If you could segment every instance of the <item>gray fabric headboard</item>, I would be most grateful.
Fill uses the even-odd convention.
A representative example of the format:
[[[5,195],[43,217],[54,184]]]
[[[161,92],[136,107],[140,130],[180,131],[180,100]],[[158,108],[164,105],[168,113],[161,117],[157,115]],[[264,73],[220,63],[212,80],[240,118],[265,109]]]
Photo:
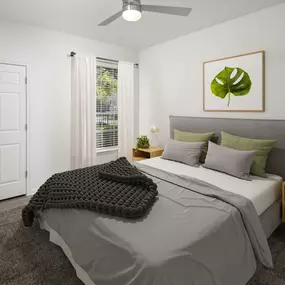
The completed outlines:
[[[174,139],[174,128],[182,131],[197,132],[215,132],[219,143],[221,131],[224,131],[236,135],[250,138],[263,139],[273,139],[277,141],[277,143],[274,148],[269,154],[267,162],[267,173],[277,174],[285,179],[285,120],[266,120],[244,119],[213,118],[184,117],[174,116],[170,116],[170,137]]]

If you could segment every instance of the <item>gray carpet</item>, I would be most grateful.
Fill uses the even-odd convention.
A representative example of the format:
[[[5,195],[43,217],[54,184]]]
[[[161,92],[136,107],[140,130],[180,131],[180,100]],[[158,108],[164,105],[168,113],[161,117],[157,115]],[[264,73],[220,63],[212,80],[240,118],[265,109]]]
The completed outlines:
[[[78,279],[72,266],[59,247],[49,242],[48,233],[36,228],[24,228],[21,219],[21,213],[22,207],[17,208],[5,211],[0,211],[0,285],[84,285]],[[285,285],[285,226],[283,223],[275,232],[269,240],[270,247],[272,251],[275,266],[274,270],[265,269],[261,266],[258,267],[256,274],[247,285]]]
[[[75,271],[69,261],[65,256],[61,248],[49,242],[49,237],[47,232],[36,228],[25,228],[21,221],[21,207],[5,211],[0,211],[0,284],[3,285],[84,285],[77,277]]]

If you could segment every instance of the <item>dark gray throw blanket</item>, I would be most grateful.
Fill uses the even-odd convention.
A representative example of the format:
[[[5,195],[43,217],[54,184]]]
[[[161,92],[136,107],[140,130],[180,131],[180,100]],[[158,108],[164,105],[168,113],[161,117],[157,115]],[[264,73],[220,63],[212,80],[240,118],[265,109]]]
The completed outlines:
[[[54,175],[43,184],[32,198],[29,203],[22,211],[22,218],[25,226],[32,226],[36,212],[52,208],[71,208],[86,209],[97,212],[125,218],[132,219],[143,217],[154,203],[158,194],[157,189],[157,185],[149,178],[128,162],[126,158],[119,159],[105,164],[65,172]]]

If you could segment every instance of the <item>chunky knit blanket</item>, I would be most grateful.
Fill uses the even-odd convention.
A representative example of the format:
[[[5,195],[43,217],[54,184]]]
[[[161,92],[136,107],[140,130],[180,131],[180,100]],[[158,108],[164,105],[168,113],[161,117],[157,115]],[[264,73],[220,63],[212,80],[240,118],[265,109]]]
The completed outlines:
[[[128,162],[126,158],[122,158],[105,164],[65,172],[54,175],[45,182],[31,199],[29,203],[22,211],[22,218],[25,226],[32,226],[34,218],[38,211],[53,208],[68,208],[85,209],[114,216],[132,219],[143,217],[154,203],[157,195],[157,185],[149,178]]]

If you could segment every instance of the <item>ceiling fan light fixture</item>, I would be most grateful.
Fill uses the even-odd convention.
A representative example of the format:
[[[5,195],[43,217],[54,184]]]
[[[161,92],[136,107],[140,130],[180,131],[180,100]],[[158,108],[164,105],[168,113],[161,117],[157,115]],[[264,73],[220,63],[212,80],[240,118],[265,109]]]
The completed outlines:
[[[150,12],[163,14],[188,17],[192,9],[191,8],[183,7],[166,6],[154,5],[143,5],[141,4],[141,0],[122,0],[123,8],[119,11],[108,18],[99,24],[98,26],[106,26],[112,23],[118,19],[122,16],[124,20],[131,22],[135,22],[140,20],[142,16],[142,11],[145,12]]]
[[[123,13],[122,15],[125,20],[131,22],[135,22],[140,20],[142,15],[141,11],[141,7],[137,5],[133,5],[129,4],[123,7]]]

